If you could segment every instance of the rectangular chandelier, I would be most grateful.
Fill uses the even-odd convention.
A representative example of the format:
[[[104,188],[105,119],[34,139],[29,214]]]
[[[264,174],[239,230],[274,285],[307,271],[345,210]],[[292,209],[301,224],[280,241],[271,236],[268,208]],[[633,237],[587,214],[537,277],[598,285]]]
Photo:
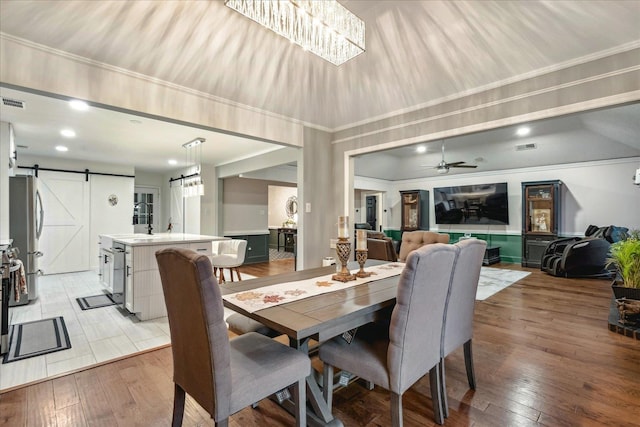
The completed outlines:
[[[225,5],[297,44],[303,48],[336,65],[340,65],[365,51],[365,26],[363,21],[340,4],[335,0],[225,0]]]

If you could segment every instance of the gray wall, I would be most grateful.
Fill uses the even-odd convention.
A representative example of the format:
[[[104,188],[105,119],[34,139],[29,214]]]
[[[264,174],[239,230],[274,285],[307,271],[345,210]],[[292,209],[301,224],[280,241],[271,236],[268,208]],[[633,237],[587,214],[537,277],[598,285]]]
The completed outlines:
[[[246,178],[232,177],[224,179],[223,190],[223,214],[224,234],[251,232],[264,233],[268,232],[269,186],[271,185],[296,187],[295,185],[274,181],[262,180]]]
[[[340,209],[341,204],[335,202],[338,192],[336,177],[334,170],[334,164],[332,154],[331,135],[326,132],[305,127],[304,134],[304,145],[301,171],[302,177],[302,184],[299,188],[299,195],[303,194],[299,203],[299,216],[302,220],[303,227],[302,236],[298,236],[298,245],[303,247],[304,255],[303,266],[307,268],[321,266],[322,258],[335,253],[329,246],[329,239],[337,237],[337,220],[339,215],[343,215]],[[310,204],[311,211],[307,212],[307,204]]]
[[[357,126],[337,132],[332,135],[334,146],[335,181],[343,183],[334,199],[334,204],[345,205],[343,210],[348,213],[353,207],[353,188],[348,183],[353,181],[353,162],[345,161],[349,156],[378,150],[454,136],[518,123],[627,102],[640,100],[640,49],[631,50],[509,84],[422,108],[415,111]]]
[[[6,239],[10,238],[9,233],[9,166],[9,159],[12,154],[10,148],[10,136],[9,123],[0,121],[0,205],[0,240]]]

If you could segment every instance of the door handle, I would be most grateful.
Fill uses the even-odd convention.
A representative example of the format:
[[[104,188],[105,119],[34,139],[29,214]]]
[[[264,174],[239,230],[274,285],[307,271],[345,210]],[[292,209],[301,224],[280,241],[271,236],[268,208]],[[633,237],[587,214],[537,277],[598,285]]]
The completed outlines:
[[[39,223],[37,227],[36,236],[39,240],[42,234],[44,215],[44,211],[42,203],[42,199],[39,191],[36,191],[37,200],[39,201],[40,209],[39,215],[40,217]]]
[[[40,251],[33,251],[35,252],[31,252],[27,253],[30,255],[34,255],[36,257],[42,257],[43,255],[44,254]]]
[[[127,277],[131,275],[130,270],[131,267],[130,266],[126,266],[126,275]]]

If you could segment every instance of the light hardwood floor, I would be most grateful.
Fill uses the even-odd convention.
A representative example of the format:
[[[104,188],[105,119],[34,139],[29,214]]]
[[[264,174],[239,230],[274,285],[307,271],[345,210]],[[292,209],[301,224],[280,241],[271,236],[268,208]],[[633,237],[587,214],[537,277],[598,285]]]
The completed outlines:
[[[461,349],[446,360],[447,384],[450,412],[445,426],[592,426],[599,425],[640,426],[640,341],[608,331],[607,322],[611,293],[608,282],[603,280],[554,278],[532,269],[525,269],[513,264],[501,264],[491,266],[530,271],[531,275],[484,301],[477,302],[475,315],[474,356],[478,386],[475,392],[468,389]],[[93,425],[124,426],[169,426],[171,417],[173,388],[171,348],[165,348],[19,389],[0,395],[0,426],[76,426]],[[370,392],[356,383],[335,393],[334,413],[347,426],[390,426],[389,393],[377,387]],[[403,395],[405,426],[434,426],[427,376]],[[257,409],[245,409],[231,418],[230,426],[293,426],[293,419],[270,400],[263,400]],[[213,425],[212,419],[191,399],[187,398],[184,426]],[[293,270],[291,259],[243,268],[243,272],[258,276]],[[319,370],[322,364],[315,360],[314,365]]]

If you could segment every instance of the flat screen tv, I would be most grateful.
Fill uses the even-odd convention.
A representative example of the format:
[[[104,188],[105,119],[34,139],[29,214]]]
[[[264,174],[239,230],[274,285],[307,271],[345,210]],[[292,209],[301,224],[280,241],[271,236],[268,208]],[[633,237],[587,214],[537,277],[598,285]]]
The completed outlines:
[[[502,225],[509,224],[508,200],[507,191],[507,183],[495,183],[491,184],[469,185],[460,186],[433,188],[436,224],[473,224]]]

